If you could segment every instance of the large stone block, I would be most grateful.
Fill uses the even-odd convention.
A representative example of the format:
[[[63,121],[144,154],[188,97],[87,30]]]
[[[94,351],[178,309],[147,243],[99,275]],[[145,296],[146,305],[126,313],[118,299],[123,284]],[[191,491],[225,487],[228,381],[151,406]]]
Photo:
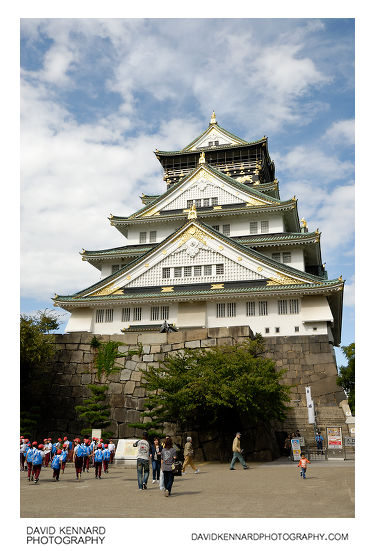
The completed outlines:
[[[139,400],[138,398],[134,398],[131,396],[125,396],[125,399],[124,404],[127,409],[136,409],[138,408]]]
[[[116,337],[119,337],[118,340],[124,343],[125,344],[132,345],[136,345],[138,341],[138,335],[135,333],[124,333],[121,337],[121,339],[120,340],[120,335],[116,335]]]
[[[83,352],[80,350],[74,350],[76,351],[71,351],[70,360],[70,361],[79,363],[83,361]]]
[[[135,371],[131,373],[131,377],[130,379],[134,381],[140,382],[142,377],[142,373],[138,371]]]
[[[157,345],[151,345],[150,349],[150,353],[153,354],[162,352],[161,351],[161,345],[159,344],[155,344]]]
[[[231,337],[220,337],[218,338],[217,339],[217,346],[232,346],[233,344],[233,338]]]
[[[216,346],[216,339],[214,338],[207,338],[209,339],[205,339],[201,340],[201,347],[204,348],[208,347],[212,347]]]
[[[132,395],[134,391],[135,387],[135,382],[133,381],[129,381],[125,384],[124,389],[124,393],[126,394],[130,394]]]
[[[127,353],[129,349],[129,345],[120,345],[118,348],[118,352],[123,353]]]
[[[138,362],[134,360],[127,360],[125,364],[125,368],[132,371],[135,370]]]
[[[123,369],[120,374],[120,381],[126,381],[130,380],[130,377],[133,372],[132,370],[127,369]]]
[[[152,362],[154,359],[154,355],[152,354],[144,354],[143,357],[143,362]]]
[[[132,410],[127,410],[126,415],[126,422],[129,423],[136,423],[140,422],[141,418],[140,415],[140,411]]]
[[[207,337],[210,338],[218,338],[227,337],[230,335],[229,330],[229,328],[225,327],[218,327],[214,328],[208,328]]]
[[[149,333],[143,333],[139,335],[138,336],[138,343],[142,343],[142,345],[147,345],[145,344],[151,345],[162,344],[167,343],[167,333],[151,332]]]
[[[126,412],[125,408],[114,408],[113,419],[114,417],[115,421],[122,423],[124,423],[126,418]]]
[[[133,394],[134,397],[139,397],[141,398],[145,397],[146,393],[145,389],[143,387],[139,386],[135,388]]]
[[[239,337],[251,337],[253,333],[249,326],[233,326],[228,328],[229,332],[229,335],[236,339]]]
[[[108,390],[109,394],[121,394],[123,391],[123,385],[120,383],[111,383],[107,386],[109,387]]]
[[[180,343],[185,341],[185,332],[183,331],[179,331],[177,332],[168,333],[167,336],[167,340],[168,344]]]
[[[148,344],[144,344],[146,345],[142,345],[143,350],[143,354],[149,354],[151,349],[151,346]]]
[[[172,345],[170,344],[163,344],[165,345],[161,345],[162,351],[163,353],[168,352],[172,350]]]
[[[122,408],[125,404],[125,398],[123,394],[113,394],[115,395],[110,395],[109,402],[112,407]]]
[[[200,341],[198,340],[194,340],[196,341],[189,341],[185,342],[185,347],[188,348],[199,348],[200,346]]]
[[[208,330],[205,328],[201,328],[203,329],[189,329],[185,331],[186,339],[186,341],[191,341],[205,339],[207,338],[207,334]]]
[[[65,345],[65,349],[70,351],[74,350],[78,350],[79,344],[80,343],[68,343]]]
[[[92,380],[92,378],[91,374],[82,374],[81,379],[81,383],[82,385],[91,384]]]

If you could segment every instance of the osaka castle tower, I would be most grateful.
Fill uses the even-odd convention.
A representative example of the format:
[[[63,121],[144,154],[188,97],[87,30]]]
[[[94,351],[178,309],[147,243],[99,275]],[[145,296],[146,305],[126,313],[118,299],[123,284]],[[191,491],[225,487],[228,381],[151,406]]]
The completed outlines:
[[[330,280],[322,264],[319,230],[309,231],[305,219],[299,219],[296,196],[281,201],[273,162],[270,158],[266,136],[250,143],[219,126],[214,112],[208,127],[188,145],[177,151],[154,151],[162,167],[166,190],[160,195],[142,195],[142,207],[129,216],[111,215],[109,221],[124,237],[124,246],[102,250],[82,250],[82,258],[100,272],[97,283],[68,296],[55,295],[54,304],[72,313],[65,332],[85,331],[100,334],[113,334],[131,331],[159,331],[164,321],[178,329],[247,326],[266,337],[326,334],[333,345],[340,345],[344,283],[341,276]]]

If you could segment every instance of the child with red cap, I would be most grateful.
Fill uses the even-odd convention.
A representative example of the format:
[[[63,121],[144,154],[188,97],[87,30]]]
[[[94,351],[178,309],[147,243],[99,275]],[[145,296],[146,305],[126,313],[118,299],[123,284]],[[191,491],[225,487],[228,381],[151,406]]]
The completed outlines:
[[[32,470],[32,461],[35,450],[36,450],[37,442],[33,442],[28,449],[26,455],[27,470],[28,474],[27,473],[28,479],[30,482]]]
[[[110,459],[110,452],[108,448],[108,444],[106,444],[104,445],[103,456],[103,465],[104,473],[108,474],[108,467]]]
[[[74,440],[75,444],[73,455],[73,461],[75,465],[76,473],[76,477],[79,481],[80,480],[82,471],[84,454],[84,451],[81,445],[80,440],[78,438]]]
[[[68,456],[68,447],[66,443],[65,442],[62,446],[61,455],[61,469],[62,473],[64,473],[67,460]]]
[[[94,454],[95,474],[95,478],[97,478],[101,479],[101,474],[103,457],[102,444],[98,444],[98,448],[95,452]]]
[[[61,451],[59,448],[56,453],[51,462],[51,467],[53,470],[53,478],[57,481],[59,481],[59,478],[61,466]]]
[[[40,444],[37,449],[36,448],[32,459],[33,469],[32,473],[33,475],[35,485],[38,482],[42,466],[44,455],[44,445]]]

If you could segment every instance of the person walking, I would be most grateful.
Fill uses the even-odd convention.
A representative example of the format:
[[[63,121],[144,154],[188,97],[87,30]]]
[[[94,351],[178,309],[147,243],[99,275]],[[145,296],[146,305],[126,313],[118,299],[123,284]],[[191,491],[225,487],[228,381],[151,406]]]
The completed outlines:
[[[301,467],[300,477],[301,476],[304,480],[306,477],[307,463],[311,463],[305,456],[304,454],[301,454],[301,458],[298,464],[298,467]]]
[[[76,438],[78,439],[75,439],[75,445],[73,453],[73,461],[75,465],[76,475],[76,477],[79,481],[81,478],[84,455],[84,451],[80,443],[80,439]]]
[[[188,435],[186,443],[184,447],[184,462],[182,468],[182,474],[184,474],[187,466],[190,465],[193,470],[194,470],[195,474],[199,474],[199,469],[194,465],[193,458],[194,452],[192,442],[192,438]]]
[[[97,478],[101,479],[101,473],[102,469],[103,457],[102,444],[99,444],[97,450],[95,450],[94,455],[95,475],[96,480]]]
[[[32,480],[31,479],[32,473],[32,461],[35,450],[36,450],[37,442],[33,442],[32,445],[27,451],[26,455],[27,471],[28,481]]]
[[[115,455],[115,451],[116,447],[111,438],[109,441],[108,448],[110,452],[110,464],[113,464],[114,457]]]
[[[32,475],[35,485],[39,480],[39,478],[43,462],[44,454],[44,445],[40,444],[33,454],[32,462],[33,464],[33,468]]]
[[[173,466],[174,462],[177,458],[177,450],[173,447],[173,443],[171,437],[167,436],[165,440],[165,444],[163,449],[161,453],[161,468],[163,472],[164,479],[165,495],[166,497],[170,496],[174,480]]]
[[[105,474],[108,474],[108,467],[110,459],[110,452],[108,448],[108,444],[106,444],[104,445],[103,456],[103,469]]]
[[[153,476],[152,484],[155,484],[155,482],[160,480],[161,459],[161,455],[162,447],[160,441],[158,437],[155,437],[152,445],[151,448],[152,466]]]
[[[59,477],[61,468],[61,453],[62,453],[61,449],[58,449],[52,459],[51,463],[51,467],[53,470],[53,477],[55,481],[59,481]]]
[[[150,446],[148,440],[148,436],[147,432],[143,432],[143,438],[133,443],[133,447],[137,447],[137,470],[138,486],[139,490],[146,490],[149,476],[149,463],[151,454],[150,453]]]
[[[21,437],[20,452],[20,470],[23,471],[25,470],[25,465],[24,467],[25,459],[25,454],[28,448],[26,440],[24,437]]]
[[[68,457],[68,447],[66,443],[65,442],[62,446],[61,455],[61,469],[63,475],[64,473],[66,464]]]
[[[241,433],[237,432],[235,437],[233,441],[232,447],[233,455],[232,460],[230,466],[230,470],[235,470],[234,467],[235,462],[238,460],[246,471],[248,468],[242,455],[243,451],[240,444]]]
[[[323,455],[323,437],[322,437],[320,432],[318,431],[315,437],[315,438],[317,445],[317,453],[319,456],[319,454]]]

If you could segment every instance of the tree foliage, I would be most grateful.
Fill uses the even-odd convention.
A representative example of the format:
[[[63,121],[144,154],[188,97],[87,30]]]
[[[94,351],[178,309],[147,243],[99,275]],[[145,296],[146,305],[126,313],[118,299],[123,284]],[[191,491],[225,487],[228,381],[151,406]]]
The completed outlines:
[[[110,409],[106,403],[108,386],[106,385],[97,385],[89,384],[87,386],[91,392],[91,396],[83,401],[83,405],[75,406],[75,408],[81,419],[85,422],[86,426],[80,433],[83,435],[90,433],[92,428],[101,429],[107,427],[110,423],[109,417],[110,413]],[[110,437],[112,433],[103,433],[103,437]]]
[[[182,427],[197,426],[204,422],[205,426],[228,422],[238,422],[242,420],[253,422],[285,418],[289,396],[289,386],[280,384],[284,371],[277,372],[273,360],[264,357],[264,344],[261,336],[257,335],[247,342],[230,346],[215,347],[211,349],[187,349],[174,355],[169,355],[162,365],[148,367],[147,371],[143,370],[143,380],[148,396],[145,406],[147,410],[143,415],[152,419],[146,423],[148,429],[161,427],[164,422],[178,423]]]
[[[350,345],[341,347],[348,361],[348,366],[341,366],[339,370],[339,375],[337,379],[337,384],[341,386],[344,389],[348,396],[348,403],[353,415],[355,415],[355,343],[351,343]]]

